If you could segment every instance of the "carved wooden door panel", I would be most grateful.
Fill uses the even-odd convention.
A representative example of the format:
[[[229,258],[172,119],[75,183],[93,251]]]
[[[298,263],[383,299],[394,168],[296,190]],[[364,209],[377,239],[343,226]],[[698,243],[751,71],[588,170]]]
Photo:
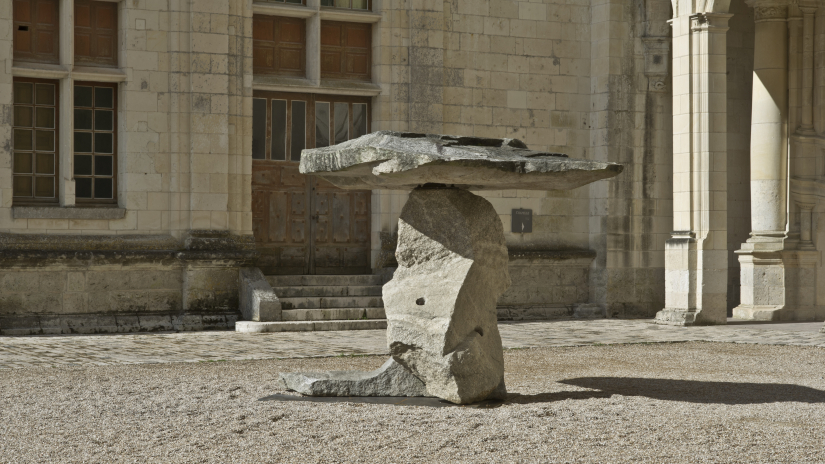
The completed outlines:
[[[370,268],[370,236],[370,191],[351,191],[339,189],[322,179],[315,177],[313,181],[313,242],[314,252],[313,256],[314,274],[356,274],[368,272]]]
[[[252,209],[253,213],[253,231],[260,253],[259,266],[265,274],[305,274],[309,257],[309,216],[307,188],[309,183],[307,177],[298,173],[297,163],[265,163],[253,161]]]
[[[252,194],[253,232],[260,255],[258,265],[265,274],[357,274],[370,273],[370,191],[352,191],[339,189],[317,177],[300,174],[298,170],[301,149],[334,142],[339,143],[367,132],[368,100],[354,97],[336,97],[256,91],[253,99]]]

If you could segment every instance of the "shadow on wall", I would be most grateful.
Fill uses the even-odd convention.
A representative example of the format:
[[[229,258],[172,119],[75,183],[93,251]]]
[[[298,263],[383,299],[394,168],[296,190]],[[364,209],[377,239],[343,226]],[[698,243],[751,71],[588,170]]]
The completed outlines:
[[[638,396],[667,401],[676,401],[696,403],[739,405],[784,402],[825,403],[825,391],[803,386],[790,384],[721,382],[641,378],[597,377],[580,378],[561,380],[560,383],[594,390],[596,391],[569,391],[531,395],[517,395],[508,399],[507,403],[523,404],[553,402],[571,399],[607,398],[613,395]]]

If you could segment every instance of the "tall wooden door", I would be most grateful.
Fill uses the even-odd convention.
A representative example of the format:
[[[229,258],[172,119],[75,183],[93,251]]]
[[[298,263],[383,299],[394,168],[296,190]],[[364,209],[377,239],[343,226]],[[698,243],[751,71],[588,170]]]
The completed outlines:
[[[357,274],[370,272],[370,191],[341,190],[318,177],[299,174],[298,167],[301,149],[340,143],[368,132],[369,100],[365,98],[256,91],[253,100],[253,154],[252,192],[253,230],[260,256],[259,266],[265,274]]]

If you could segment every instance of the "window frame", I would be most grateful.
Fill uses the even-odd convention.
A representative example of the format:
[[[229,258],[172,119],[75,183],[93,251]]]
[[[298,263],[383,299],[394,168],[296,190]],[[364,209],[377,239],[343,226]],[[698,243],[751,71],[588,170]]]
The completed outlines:
[[[73,105],[72,112],[73,123],[72,126],[73,131],[72,136],[71,178],[75,186],[75,204],[85,206],[101,206],[106,207],[117,206],[118,202],[118,161],[119,156],[118,151],[118,94],[119,84],[115,83],[87,81],[73,81],[72,92],[76,86],[103,87],[113,88],[113,104],[111,109],[113,113],[112,130],[113,137],[112,142],[112,198],[99,199],[94,197],[90,198],[81,198],[76,196],[76,176],[74,172],[75,156],[88,154],[92,156],[92,175],[80,175],[81,178],[91,178],[94,185],[94,179],[98,177],[94,172],[94,158],[96,155],[93,144],[93,151],[89,153],[83,152],[79,153],[74,150],[74,132],[91,132],[93,140],[96,132],[93,125],[93,129],[89,131],[84,129],[78,130],[74,125],[74,110],[79,107]],[[91,106],[92,117],[94,121],[94,110],[97,106]],[[109,176],[99,176],[106,179]],[[86,109],[90,107],[80,107]]]
[[[292,145],[292,101],[305,101],[307,105],[305,112],[305,149],[316,148],[315,103],[320,102],[330,102],[330,120],[334,122],[334,103],[348,103],[349,134],[353,134],[353,104],[366,104],[367,109],[366,122],[366,133],[371,133],[372,97],[306,93],[301,93],[254,90],[252,99],[266,99],[266,134],[265,143],[266,147],[264,159],[257,159],[253,158],[253,162],[299,163],[291,158],[287,160],[272,160],[272,100],[287,100],[287,125],[286,130],[287,136],[285,142],[288,149]],[[329,124],[329,138],[334,141],[334,124]]]
[[[14,119],[14,108],[16,104],[12,102],[12,149],[10,150],[12,179],[12,206],[39,205],[52,205],[59,204],[60,198],[60,87],[60,80],[34,78],[14,77],[12,83],[23,82],[35,84],[51,84],[55,86],[55,96],[54,109],[55,113],[54,124],[55,139],[54,144],[54,198],[39,198],[35,196],[35,182],[33,179],[32,196],[14,196],[13,189],[15,175],[14,170],[14,155],[16,151],[14,147],[14,131],[18,128],[30,128],[23,126],[16,126]],[[32,156],[32,171],[30,175],[34,180],[37,176],[36,169],[36,145],[33,139],[33,144],[31,152]],[[32,123],[30,127],[33,133],[36,129],[36,111],[32,111]],[[37,107],[35,94],[33,93],[32,109]]]

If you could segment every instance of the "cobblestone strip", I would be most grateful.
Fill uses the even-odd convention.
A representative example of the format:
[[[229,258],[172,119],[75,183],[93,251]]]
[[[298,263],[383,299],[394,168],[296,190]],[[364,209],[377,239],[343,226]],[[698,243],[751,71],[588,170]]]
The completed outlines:
[[[22,337],[0,337],[0,368],[17,368],[177,362],[196,362],[324,356],[387,354],[386,335],[382,329],[369,331],[244,334],[232,332],[189,332],[185,333]],[[518,348],[548,346],[580,346],[584,345],[702,341],[825,347],[825,334],[814,332],[797,332],[724,326],[686,328],[655,325],[643,320],[608,320],[501,323],[500,330],[505,348]]]

